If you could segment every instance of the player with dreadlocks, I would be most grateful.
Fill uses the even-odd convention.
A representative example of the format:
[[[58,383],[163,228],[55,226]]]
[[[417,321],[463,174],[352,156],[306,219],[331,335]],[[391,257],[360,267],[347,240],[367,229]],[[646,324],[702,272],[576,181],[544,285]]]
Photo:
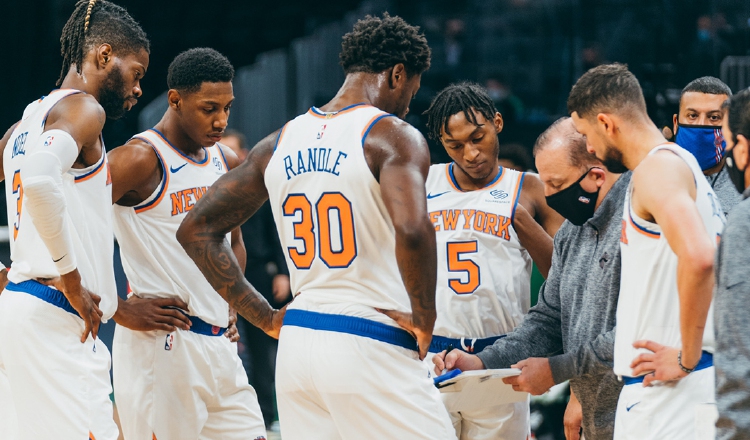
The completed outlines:
[[[437,317],[430,352],[441,371],[446,350],[450,347],[470,353],[479,352],[512,331],[522,321],[530,306],[530,281],[532,258],[545,277],[551,265],[553,236],[564,220],[545,203],[543,186],[537,175],[520,172],[500,166],[498,157],[500,146],[497,135],[503,129],[503,119],[485,90],[476,84],[461,83],[452,85],[439,92],[426,112],[428,133],[431,138],[441,142],[453,163],[432,165],[426,182],[428,211],[437,235],[438,267],[436,299]],[[450,413],[459,439],[525,439],[529,432],[529,402],[525,401],[471,411]]]
[[[0,372],[3,382],[8,383],[12,408],[0,414],[0,437],[4,439],[117,439],[118,430],[113,420],[109,374],[110,355],[106,346],[96,338],[99,325],[114,315],[118,302],[114,278],[110,179],[101,132],[106,118],[119,118],[136,103],[141,94],[140,81],[147,69],[149,60],[149,42],[143,30],[123,8],[104,0],[80,0],[64,27],[61,39],[62,69],[58,83],[61,87],[27,106],[22,118],[0,141],[3,152],[3,176],[7,178],[6,192],[9,216],[12,263],[7,285],[0,298]]]

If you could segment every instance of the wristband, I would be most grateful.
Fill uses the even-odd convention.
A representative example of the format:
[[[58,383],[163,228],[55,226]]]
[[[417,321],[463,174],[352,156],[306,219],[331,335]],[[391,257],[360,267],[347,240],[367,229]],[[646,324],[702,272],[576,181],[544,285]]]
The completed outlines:
[[[692,368],[688,368],[683,365],[681,355],[682,357],[682,352],[681,349],[678,353],[678,364],[681,369],[686,373],[689,374],[693,372],[697,366],[697,364]]]

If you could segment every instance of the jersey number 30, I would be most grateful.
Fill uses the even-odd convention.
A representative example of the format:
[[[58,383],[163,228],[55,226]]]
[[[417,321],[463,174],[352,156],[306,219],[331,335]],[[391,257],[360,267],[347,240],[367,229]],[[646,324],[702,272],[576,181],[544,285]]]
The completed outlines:
[[[302,241],[303,247],[288,247],[290,258],[297,269],[309,269],[312,265],[316,255],[316,240],[320,259],[330,268],[343,268],[348,267],[357,255],[354,223],[351,204],[347,198],[339,192],[330,192],[322,194],[315,205],[316,222],[313,221],[313,206],[305,194],[290,194],[282,205],[282,209],[284,217],[295,217],[301,212],[300,220],[294,221],[294,238]]]
[[[464,242],[447,242],[447,268],[450,273],[448,283],[450,287],[458,295],[471,294],[477,289],[480,283],[480,268],[476,263],[467,257],[467,254],[472,254],[477,252],[477,241],[468,241]],[[450,278],[455,272],[459,272],[458,277]]]

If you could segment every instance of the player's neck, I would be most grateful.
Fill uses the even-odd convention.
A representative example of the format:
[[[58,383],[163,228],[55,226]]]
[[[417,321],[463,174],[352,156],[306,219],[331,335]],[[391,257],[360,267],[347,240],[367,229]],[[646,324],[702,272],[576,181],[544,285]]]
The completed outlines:
[[[468,174],[463,171],[460,167],[456,166],[453,167],[453,174],[460,189],[464,191],[473,191],[482,189],[486,187],[497,177],[500,171],[499,165],[496,161],[492,168],[494,170],[488,177],[481,179],[474,179]]]
[[[196,161],[202,161],[207,153],[204,150],[202,145],[193,141],[186,132],[182,130],[175,118],[168,110],[160,122],[153,127],[160,132],[173,147],[179,150]]]
[[[631,170],[635,169],[641,162],[654,148],[667,142],[662,133],[653,123],[649,118],[645,121],[634,123],[629,127],[627,135],[623,137],[625,141],[622,150],[623,156],[623,162],[626,167]]]
[[[318,108],[325,112],[334,112],[351,105],[361,103],[369,104],[382,109],[378,106],[381,86],[382,87],[380,76],[371,73],[359,72],[347,74],[343,84],[335,96],[328,103]]]
[[[67,74],[64,78],[60,86],[61,89],[76,89],[93,96],[98,102],[99,98],[100,80],[96,75],[88,73],[86,68],[83,69],[81,75],[77,71],[75,65],[72,64]]]

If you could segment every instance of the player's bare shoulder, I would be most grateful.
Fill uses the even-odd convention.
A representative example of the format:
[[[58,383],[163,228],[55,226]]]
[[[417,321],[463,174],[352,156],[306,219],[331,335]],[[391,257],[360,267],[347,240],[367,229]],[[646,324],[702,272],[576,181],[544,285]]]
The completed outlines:
[[[85,148],[99,145],[99,137],[106,121],[106,114],[103,108],[93,96],[85,93],[75,93],[60,100],[50,111],[45,122],[45,130],[60,129],[68,132],[74,138],[81,148]]]
[[[379,181],[380,170],[383,164],[394,161],[402,163],[416,163],[422,168],[426,177],[429,166],[429,148],[422,133],[410,124],[392,115],[380,119],[372,125],[364,141],[364,151],[366,160],[375,178]]]
[[[135,136],[123,145],[114,149],[108,153],[108,160],[112,181],[112,191],[113,201],[119,205],[126,206],[135,206],[147,198],[157,188],[163,177],[162,165],[152,146],[146,141]]]

